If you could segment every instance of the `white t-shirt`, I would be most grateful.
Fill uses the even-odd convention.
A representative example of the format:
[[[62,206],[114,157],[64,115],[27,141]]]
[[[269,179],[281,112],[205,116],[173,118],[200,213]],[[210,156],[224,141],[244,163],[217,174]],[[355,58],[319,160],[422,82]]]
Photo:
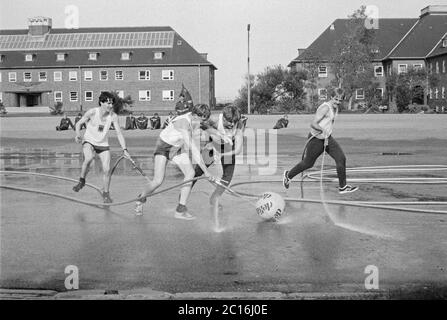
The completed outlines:
[[[160,134],[160,138],[165,142],[176,147],[180,147],[184,144],[184,140],[183,136],[181,132],[175,128],[174,123],[182,119],[186,119],[191,127],[192,125],[192,116],[190,112],[182,115],[180,115],[171,120],[166,128],[162,130]]]
[[[108,132],[112,123],[112,113],[110,113],[106,116],[105,120],[102,120],[100,114],[101,109],[98,107],[94,109],[95,113],[90,118],[86,125],[86,131],[84,135],[84,141],[88,142],[96,146],[109,146],[108,139]]]
[[[324,139],[328,137],[332,134],[336,114],[331,104],[326,102],[319,106],[314,117],[318,119],[322,118],[318,124],[323,129],[323,133],[319,133],[318,131],[311,127],[311,134],[315,136],[316,138],[320,139]]]

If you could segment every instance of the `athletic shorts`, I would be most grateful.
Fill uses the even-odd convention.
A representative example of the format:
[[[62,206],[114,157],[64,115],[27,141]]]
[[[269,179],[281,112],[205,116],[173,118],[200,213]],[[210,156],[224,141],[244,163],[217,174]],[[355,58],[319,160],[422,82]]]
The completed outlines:
[[[160,138],[159,137],[157,141],[155,147],[154,156],[158,155],[162,155],[166,157],[167,159],[171,160],[177,155],[181,154],[182,150],[182,148],[181,147],[177,147],[165,142],[165,141]]]
[[[96,153],[99,154],[105,151],[109,151],[110,149],[110,147],[108,146],[96,146],[91,143],[87,141],[85,141],[81,144],[85,145],[83,144],[90,144],[93,148]]]

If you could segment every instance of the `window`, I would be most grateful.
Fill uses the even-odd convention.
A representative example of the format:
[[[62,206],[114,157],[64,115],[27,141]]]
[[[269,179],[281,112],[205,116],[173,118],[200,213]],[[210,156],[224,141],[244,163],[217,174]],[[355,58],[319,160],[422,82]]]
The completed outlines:
[[[432,99],[433,97],[433,92],[431,88],[429,90],[429,99]]]
[[[17,76],[16,72],[9,72],[8,75],[9,78],[9,82],[16,82],[17,78]]]
[[[376,77],[383,76],[383,66],[375,66],[374,69],[374,73]]]
[[[115,71],[115,80],[123,80],[123,72],[122,70],[119,70]]]
[[[140,70],[139,73],[139,80],[150,80],[150,70]]]
[[[77,81],[77,71],[69,71],[69,81]]]
[[[70,94],[70,100],[71,102],[75,102],[78,101],[78,92],[76,91],[71,91]]]
[[[364,95],[364,89],[357,89],[356,92],[356,99],[359,100],[363,100],[365,98]]]
[[[130,60],[130,57],[131,53],[129,52],[122,52],[121,55],[121,60]]]
[[[384,89],[382,88],[377,88],[376,87],[375,92],[376,97],[383,97]]]
[[[435,66],[436,73],[439,73],[439,64],[437,60],[436,64],[436,68]]]
[[[92,71],[84,71],[84,80],[87,81],[92,81],[93,77]]]
[[[28,62],[32,62],[33,60],[33,54],[26,54],[25,57],[25,61]]]
[[[398,67],[398,74],[405,73],[407,72],[407,64],[399,64]]]
[[[319,66],[318,69],[318,76],[321,77],[327,77],[327,67],[325,66]]]
[[[163,58],[163,52],[154,52],[154,59],[158,60]]]
[[[432,73],[432,64],[430,61],[429,66],[429,73]]]
[[[442,87],[441,92],[441,98],[444,99],[445,99],[446,95],[445,97],[445,87]]]
[[[60,71],[55,71],[54,74],[54,79],[55,83],[57,81],[62,81],[62,72]]]
[[[415,70],[422,70],[423,65],[421,64],[413,64],[414,71]]]
[[[443,60],[442,65],[442,72],[445,73],[446,73],[446,65],[445,60]]]
[[[65,55],[66,57],[65,53],[57,53],[56,56],[56,61],[65,61]]]
[[[174,70],[162,70],[162,80],[174,80]]]
[[[2,92],[0,92],[0,102],[4,101],[2,99]]]
[[[116,90],[117,95],[121,98],[124,98],[124,91],[122,90]]]
[[[32,77],[31,72],[24,72],[23,74],[23,78],[24,82],[30,82],[32,81]]]
[[[150,90],[139,90],[139,101],[150,101],[151,99],[151,94]]]
[[[447,38],[446,38],[442,40],[442,47],[445,47],[443,48],[447,47]]]
[[[327,90],[323,88],[322,89],[318,89],[318,94],[319,100],[326,100],[327,98]]]
[[[3,63],[5,59],[5,55],[1,54],[0,55],[0,64],[2,61]]]
[[[98,54],[97,52],[91,52],[90,54],[89,52],[88,60],[95,60],[93,61],[97,60]]]
[[[108,72],[105,70],[101,70],[100,73],[100,81],[107,81],[108,79]]]
[[[435,91],[435,99],[438,99],[438,88],[436,88]]]
[[[87,101],[93,101],[93,91],[85,91],[85,95],[84,100]]]
[[[63,98],[62,100],[62,91],[55,91],[54,94],[54,101],[57,102],[62,102]]]
[[[41,72],[39,72],[39,81],[47,81],[47,72],[43,71]]]
[[[163,90],[162,93],[162,100],[165,101],[173,101],[174,99],[174,90]]]

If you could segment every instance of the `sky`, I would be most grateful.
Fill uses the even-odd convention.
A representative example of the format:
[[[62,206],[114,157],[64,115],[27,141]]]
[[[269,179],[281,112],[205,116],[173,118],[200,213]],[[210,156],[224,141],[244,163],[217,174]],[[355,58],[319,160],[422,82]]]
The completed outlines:
[[[362,5],[375,6],[379,18],[418,18],[421,9],[429,5],[445,4],[445,0],[430,0],[426,2],[419,0],[379,0],[367,2],[356,0],[180,0],[35,0],[0,0],[0,29],[27,29],[27,18],[35,16],[44,16],[52,18],[53,28],[64,28],[70,11],[66,12],[67,6],[74,5],[79,11],[79,27],[161,26],[170,26],[200,53],[208,53],[208,60],[216,66],[216,97],[218,101],[230,100],[236,97],[248,71],[248,42],[250,46],[250,74],[258,74],[270,66],[281,65],[285,67],[298,55],[297,48],[306,48],[336,19],[345,18]],[[250,24],[250,40],[248,40],[247,24]]]

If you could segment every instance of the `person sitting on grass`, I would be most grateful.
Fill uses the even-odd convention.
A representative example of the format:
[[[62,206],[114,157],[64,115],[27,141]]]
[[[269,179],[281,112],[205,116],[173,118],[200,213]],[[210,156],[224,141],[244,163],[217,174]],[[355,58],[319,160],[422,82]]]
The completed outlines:
[[[149,119],[150,121],[151,129],[154,130],[160,129],[161,125],[161,120],[159,115],[157,114],[159,113],[154,113],[154,115]]]
[[[59,131],[67,130],[71,127],[74,131],[75,129],[75,128],[70,118],[64,113],[63,117],[60,122],[59,126],[56,126],[56,130]]]
[[[288,117],[289,116],[285,115],[279,119],[273,128],[274,129],[278,129],[287,128],[289,122]]]
[[[75,126],[76,124],[82,117],[82,113],[77,113],[79,114],[75,117],[74,124]],[[86,124],[84,123],[81,127],[80,129],[83,130],[81,129],[86,129]]]
[[[142,112],[141,114],[137,119],[136,117],[136,122],[137,128],[142,130],[147,129],[148,123],[148,119]]]

